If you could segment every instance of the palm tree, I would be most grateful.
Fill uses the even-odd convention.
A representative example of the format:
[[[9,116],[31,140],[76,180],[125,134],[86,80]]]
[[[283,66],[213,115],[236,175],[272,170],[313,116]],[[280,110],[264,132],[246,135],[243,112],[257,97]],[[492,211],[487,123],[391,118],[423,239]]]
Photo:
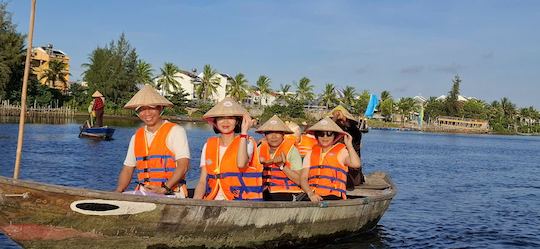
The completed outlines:
[[[282,100],[288,102],[290,99],[289,95],[287,94],[290,90],[291,86],[290,84],[284,84],[286,85],[281,84],[280,87],[280,91],[279,89],[280,95],[278,96],[278,100]]]
[[[310,81],[308,78],[304,77],[303,78],[302,77],[298,83],[299,84],[295,84],[297,90],[296,94],[298,99],[301,101],[306,102],[314,99],[314,95],[313,90],[314,86],[310,85]]]
[[[56,83],[58,82],[62,83],[61,88],[65,90],[67,89],[67,77],[69,74],[67,68],[67,64],[60,60],[52,60],[47,63],[48,67],[42,71],[42,75],[39,77],[39,81],[40,80],[46,79],[44,80],[46,81],[48,86],[54,88]]]
[[[161,74],[158,76],[159,78],[156,86],[162,90],[164,96],[168,96],[167,95],[172,87],[173,91],[173,92],[177,92],[181,87],[180,83],[178,81],[175,77],[175,74],[179,73],[179,71],[180,71],[178,67],[172,63],[168,62],[167,61],[161,69]]]
[[[392,97],[389,91],[384,90],[384,91],[381,92],[381,102],[387,99],[392,98]]]
[[[330,107],[334,107],[337,102],[336,94],[335,92],[335,88],[334,84],[330,83],[328,83],[325,85],[325,89],[324,91],[321,95],[321,100],[324,105],[328,108]]]
[[[415,104],[414,99],[410,98],[411,97],[407,97],[405,98],[401,98],[399,102],[397,103],[398,109],[400,113],[402,116],[402,123],[406,122],[405,121],[405,117],[407,117],[408,118],[411,112],[414,111]]]
[[[213,76],[217,74],[217,70],[210,68],[212,67],[208,64],[204,66],[203,73],[201,80],[201,81],[196,89],[196,94],[198,98],[206,101],[211,96],[217,92],[217,89],[220,85],[219,79]]]
[[[354,105],[355,101],[355,97],[356,93],[355,88],[351,86],[347,86],[343,91],[343,97],[339,101],[347,107],[351,107]]]
[[[229,85],[227,87],[227,92],[226,90],[227,95],[235,99],[240,102],[241,102],[246,98],[247,94],[248,86],[248,82],[243,73],[238,73],[234,78],[229,81]]]
[[[270,87],[271,80],[266,76],[265,75],[261,75],[258,79],[256,83],[256,87],[259,92],[260,92],[262,98],[263,96],[267,105],[268,103],[268,93],[269,95],[272,91],[272,89]]]
[[[137,70],[136,68],[137,76],[137,83],[146,84],[154,84],[152,80],[153,76],[153,70],[151,64],[148,63],[142,60],[139,60],[137,64]]]

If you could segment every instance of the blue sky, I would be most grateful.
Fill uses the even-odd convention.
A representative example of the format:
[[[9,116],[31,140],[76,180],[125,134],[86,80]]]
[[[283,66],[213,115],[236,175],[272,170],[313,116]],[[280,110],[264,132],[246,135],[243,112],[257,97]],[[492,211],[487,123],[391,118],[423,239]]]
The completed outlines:
[[[491,102],[506,96],[520,107],[531,106],[540,107],[540,34],[538,27],[540,23],[540,1],[500,1],[496,0],[474,1],[380,1],[173,1],[157,0],[105,1],[38,0],[34,41],[34,45],[51,44],[70,55],[73,79],[82,79],[82,64],[88,62],[88,55],[98,46],[104,46],[124,33],[141,58],[152,64],[156,74],[164,62],[173,62],[184,70],[200,69],[208,63],[221,72],[233,75],[239,72],[244,73],[252,85],[262,73],[269,76],[275,90],[282,84],[296,82],[303,76],[309,77],[319,93],[326,83],[333,83],[341,88],[351,84],[359,91],[366,90],[378,94],[383,90],[389,90],[394,97],[413,96],[438,96],[449,92],[453,75],[458,74],[462,77],[461,95],[472,96]],[[20,32],[27,33],[30,5],[30,0],[8,0],[8,7]]]

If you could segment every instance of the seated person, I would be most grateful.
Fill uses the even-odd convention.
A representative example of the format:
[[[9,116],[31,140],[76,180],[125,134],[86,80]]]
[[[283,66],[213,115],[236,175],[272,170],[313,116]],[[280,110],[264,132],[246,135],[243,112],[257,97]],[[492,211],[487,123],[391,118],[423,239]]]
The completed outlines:
[[[357,168],[361,168],[361,161],[352,144],[352,137],[341,129],[337,124],[327,117],[323,119],[308,129],[308,133],[313,133],[318,140],[318,144],[314,146],[304,159],[302,172],[300,177],[301,187],[307,195],[310,201],[317,202],[324,200],[333,200],[346,199],[346,182],[348,171],[348,167]],[[343,136],[345,144],[337,141]]]
[[[263,200],[262,195],[262,165],[252,158],[257,158],[256,151],[256,144],[255,140],[246,134],[253,123],[247,111],[237,102],[233,99],[226,97],[203,116],[206,121],[214,127],[214,130],[219,136],[209,138],[203,147],[201,155],[200,167],[201,170],[199,182],[194,193],[194,199],[218,200]],[[240,136],[235,134],[240,132]]]
[[[283,135],[293,133],[278,116],[274,116],[255,131],[264,134],[265,138],[258,147],[259,161],[264,167],[263,176],[264,174],[264,184],[265,188],[263,195],[265,200],[274,201],[291,201],[296,200],[296,196],[303,192],[299,186],[299,177],[302,166],[302,161],[299,153],[295,146],[295,140],[285,140]]]

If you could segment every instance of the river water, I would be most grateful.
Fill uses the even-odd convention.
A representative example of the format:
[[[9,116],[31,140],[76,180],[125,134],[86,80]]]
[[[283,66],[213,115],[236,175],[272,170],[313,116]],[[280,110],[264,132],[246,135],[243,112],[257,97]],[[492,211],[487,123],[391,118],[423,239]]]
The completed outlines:
[[[362,155],[365,172],[382,171],[388,172],[398,187],[398,193],[375,230],[367,234],[352,234],[348,237],[331,240],[317,248],[540,248],[540,137],[438,134],[413,132],[379,131],[373,130],[364,135]],[[114,190],[117,175],[122,165],[130,138],[138,124],[134,122],[126,121],[112,123],[117,129],[113,141],[96,141],[78,138],[78,124],[74,119],[50,124],[31,123],[26,125],[20,178],[56,184],[105,190]],[[4,120],[0,125],[0,155],[3,161],[0,165],[0,175],[12,177],[17,141],[18,124]],[[197,180],[200,151],[204,142],[213,132],[205,124],[183,123],[188,135],[192,158],[192,166],[188,176],[188,183]],[[20,248],[16,244],[0,233],[0,248]]]

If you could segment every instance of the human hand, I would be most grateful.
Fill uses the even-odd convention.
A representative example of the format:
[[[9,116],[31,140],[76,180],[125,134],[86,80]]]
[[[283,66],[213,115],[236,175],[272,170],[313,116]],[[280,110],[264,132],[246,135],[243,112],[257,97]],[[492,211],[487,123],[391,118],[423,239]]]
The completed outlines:
[[[241,126],[241,134],[247,134],[248,130],[250,129],[253,124],[253,121],[249,115],[250,114],[244,114]]]
[[[353,147],[352,140],[353,140],[352,136],[348,133],[345,133],[344,140],[346,146],[349,147]]]
[[[316,203],[321,202],[319,201],[323,201],[323,198],[317,194],[312,192],[311,194],[308,194],[308,196],[311,202]]]
[[[150,185],[145,185],[144,187],[146,191],[159,194],[165,194],[166,190],[163,187]]]
[[[278,155],[276,155],[273,159],[273,163],[278,164],[280,164],[285,163],[286,159],[286,158],[283,152],[282,152]]]

